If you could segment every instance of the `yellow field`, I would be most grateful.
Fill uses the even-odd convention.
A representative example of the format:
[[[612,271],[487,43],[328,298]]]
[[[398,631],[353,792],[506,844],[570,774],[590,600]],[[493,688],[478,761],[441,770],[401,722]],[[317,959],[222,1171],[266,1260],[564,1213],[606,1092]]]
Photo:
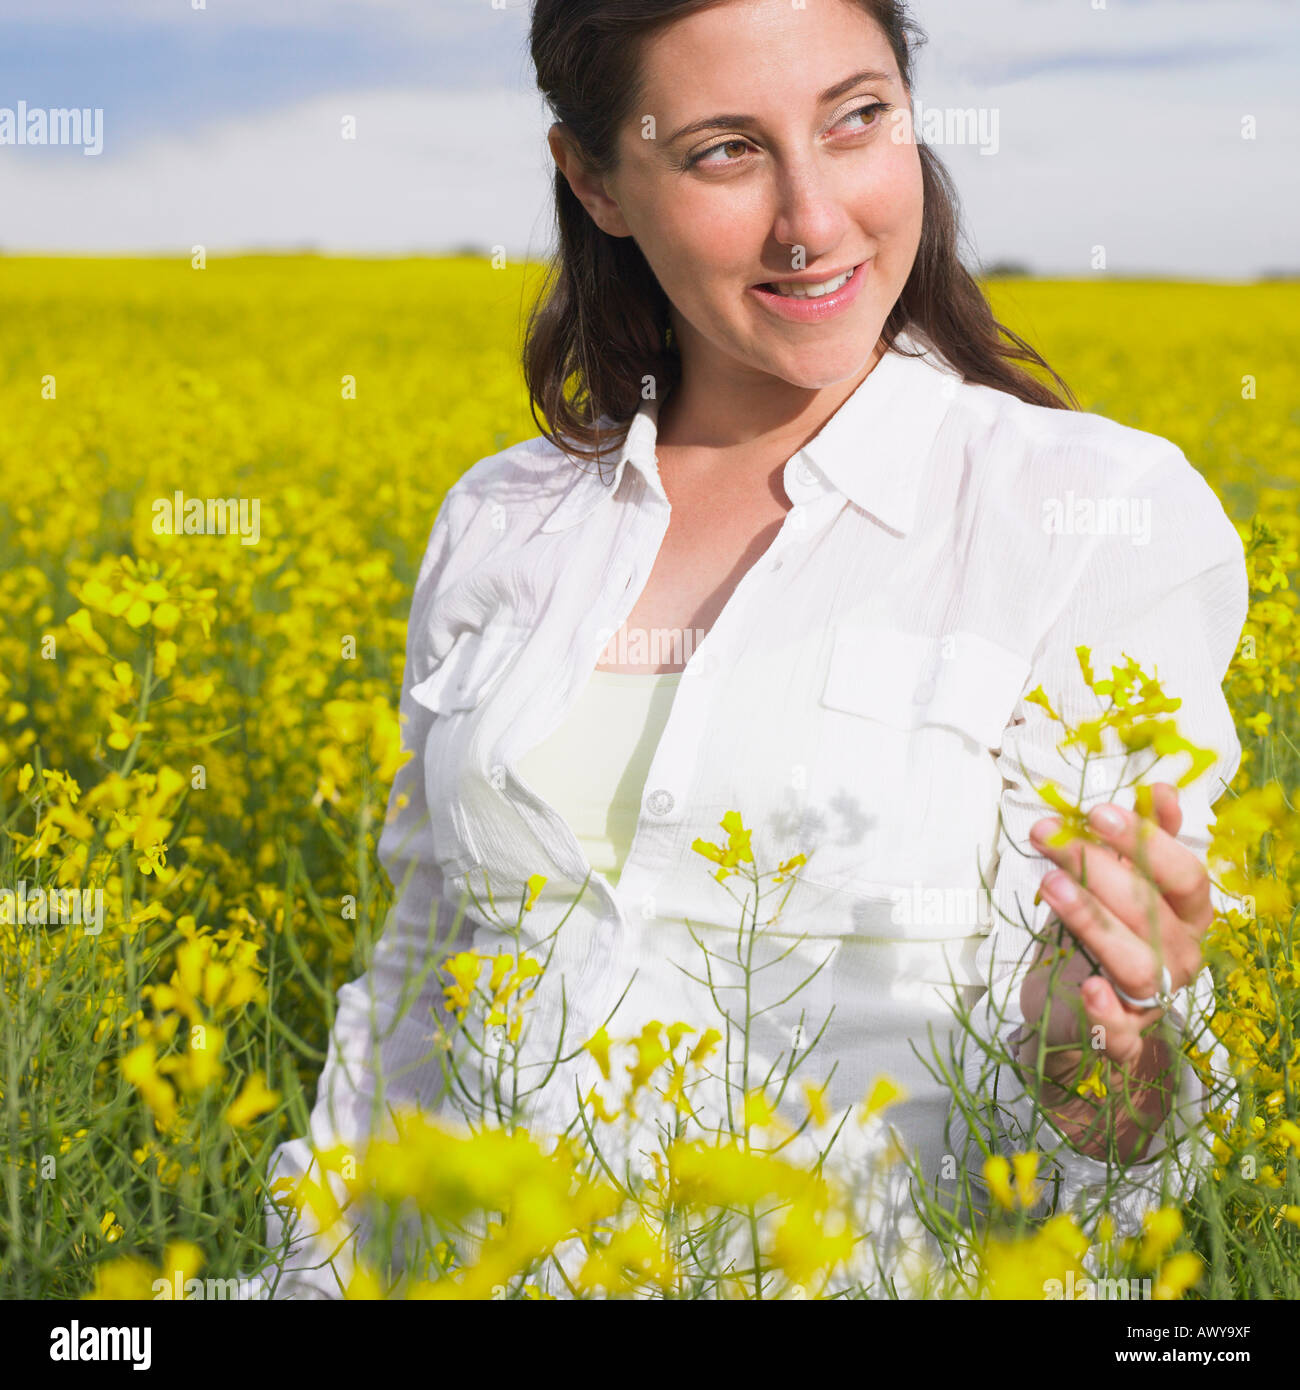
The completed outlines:
[[[9,1139],[0,1204],[0,1297],[76,1297],[98,1288],[150,1298],[149,1273],[176,1261],[223,1276],[256,1264],[261,1200],[255,1176],[275,1142],[302,1133],[337,986],[359,973],[389,897],[373,851],[398,753],[397,705],[410,587],[443,491],[474,461],[536,431],[523,396],[517,349],[531,276],[469,260],[354,262],[306,258],[244,258],[194,270],[186,262],[0,259],[0,791],[6,830],[0,888],[64,885],[103,890],[102,931],[4,924],[0,1083]],[[1291,924],[1296,900],[1297,672],[1296,576],[1300,573],[1300,287],[1001,282],[990,287],[999,316],[1038,347],[1089,409],[1173,439],[1213,485],[1249,547],[1252,616],[1227,686],[1246,749],[1218,852],[1237,864],[1258,915],[1220,922],[1221,1031],[1244,1061],[1242,1124],[1221,1136],[1218,1192],[1189,1209],[1180,1247],[1206,1263],[1182,1284],[1218,1298],[1300,1295],[1300,970]],[[157,501],[244,498],[249,535],[159,534]]]

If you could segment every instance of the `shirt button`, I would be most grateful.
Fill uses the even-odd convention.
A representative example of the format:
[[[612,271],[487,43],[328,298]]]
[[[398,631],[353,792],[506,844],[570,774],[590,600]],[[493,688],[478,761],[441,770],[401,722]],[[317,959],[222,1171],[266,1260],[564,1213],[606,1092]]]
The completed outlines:
[[[657,789],[651,793],[647,800],[647,807],[654,815],[666,815],[674,806],[674,797],[666,789]]]
[[[796,476],[799,482],[806,485],[812,485],[816,480],[816,476],[806,462],[801,462],[796,471]]]
[[[770,568],[774,572],[780,569],[783,565],[783,558],[778,557],[773,560]]]

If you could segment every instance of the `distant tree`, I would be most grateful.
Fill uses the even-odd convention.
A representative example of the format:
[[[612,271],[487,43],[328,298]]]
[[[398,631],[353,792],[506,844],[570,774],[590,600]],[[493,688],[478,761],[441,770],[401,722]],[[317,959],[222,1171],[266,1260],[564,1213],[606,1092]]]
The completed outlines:
[[[990,279],[1003,278],[1032,278],[1034,273],[1031,267],[1024,263],[1011,261],[996,261],[987,266],[981,267],[980,278]]]

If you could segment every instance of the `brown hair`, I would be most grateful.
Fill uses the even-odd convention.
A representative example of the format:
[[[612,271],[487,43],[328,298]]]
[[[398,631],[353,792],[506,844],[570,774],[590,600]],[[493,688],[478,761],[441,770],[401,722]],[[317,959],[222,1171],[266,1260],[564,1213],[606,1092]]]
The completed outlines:
[[[643,379],[651,377],[663,395],[680,379],[680,357],[667,332],[669,302],[634,238],[609,236],[595,224],[557,167],[553,184],[559,243],[527,322],[522,361],[534,419],[546,438],[573,456],[598,461],[611,442],[599,418],[622,422],[616,447],[641,403]],[[886,351],[905,327],[917,327],[966,381],[1003,390],[1031,404],[1064,409],[1079,408],[1069,387],[1027,342],[997,321],[983,292],[959,259],[958,199],[949,173],[929,147],[918,142],[924,197],[922,233],[913,269],[882,330]],[[531,53],[538,84],[556,120],[564,124],[592,170],[604,176],[615,168],[617,135],[640,93],[639,62],[643,42],[664,26],[723,0],[535,0],[531,29]],[[910,97],[913,53],[927,38],[908,14],[905,0],[854,0],[885,32]],[[1065,393],[1066,400],[1015,363],[1028,362],[1043,368]]]

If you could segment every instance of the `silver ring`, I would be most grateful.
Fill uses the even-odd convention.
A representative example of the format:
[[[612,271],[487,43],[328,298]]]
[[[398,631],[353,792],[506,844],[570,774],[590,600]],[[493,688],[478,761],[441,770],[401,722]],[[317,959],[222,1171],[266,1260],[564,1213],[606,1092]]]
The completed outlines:
[[[1107,979],[1117,996],[1125,1003],[1135,1008],[1146,1009],[1158,1007],[1166,1011],[1171,1007],[1173,990],[1171,975],[1167,966],[1162,966],[1161,973],[1160,987],[1155,995],[1144,999],[1137,999],[1127,994],[1107,975]]]

